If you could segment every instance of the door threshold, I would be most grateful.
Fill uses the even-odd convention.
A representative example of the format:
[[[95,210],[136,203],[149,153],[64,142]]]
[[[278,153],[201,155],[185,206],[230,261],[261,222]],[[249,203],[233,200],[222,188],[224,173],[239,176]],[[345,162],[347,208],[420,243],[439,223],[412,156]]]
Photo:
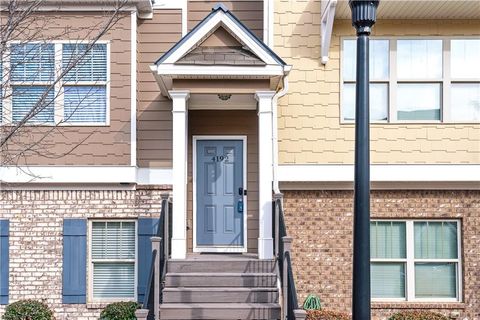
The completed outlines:
[[[198,246],[193,249],[194,254],[195,253],[246,253],[247,249],[246,248],[242,246],[236,247],[198,247]]]
[[[214,260],[245,260],[258,259],[258,254],[254,253],[188,253],[187,255],[187,259],[192,260],[209,260],[207,261]]]

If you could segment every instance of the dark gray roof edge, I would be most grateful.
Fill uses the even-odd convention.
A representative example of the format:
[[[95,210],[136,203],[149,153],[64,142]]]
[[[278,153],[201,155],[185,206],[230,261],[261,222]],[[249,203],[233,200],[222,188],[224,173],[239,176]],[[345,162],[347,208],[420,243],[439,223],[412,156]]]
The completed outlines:
[[[248,28],[233,14],[229,11],[227,7],[222,3],[217,3],[212,9],[212,11],[198,24],[170,49],[159,58],[155,63],[157,65],[161,63],[167,59],[172,53],[184,43],[199,29],[205,24],[220,10],[221,10],[231,17],[234,22],[248,35],[259,45],[272,56],[273,59],[278,63],[282,65],[286,65],[286,63],[270,48],[261,40]]]

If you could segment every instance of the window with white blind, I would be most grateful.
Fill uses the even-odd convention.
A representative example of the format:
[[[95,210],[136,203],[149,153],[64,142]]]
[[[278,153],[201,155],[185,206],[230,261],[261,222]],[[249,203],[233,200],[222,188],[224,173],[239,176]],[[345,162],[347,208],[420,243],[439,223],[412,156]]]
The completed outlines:
[[[106,96],[107,74],[107,58],[106,45],[99,44],[95,44],[91,50],[87,53],[87,44],[63,44],[62,53],[62,64],[64,71],[70,66],[74,66],[67,74],[64,79],[64,119],[71,123],[76,122],[93,123],[106,121]],[[85,54],[79,63],[75,63],[75,58]]]
[[[108,124],[109,106],[109,86],[108,43],[97,43],[92,46],[81,43],[64,43],[55,41],[51,43],[11,43],[9,47],[10,52],[2,65],[10,71],[10,78],[4,85],[6,93],[1,105],[2,123],[14,123],[20,121],[31,114],[29,123],[50,125],[55,124],[96,125]]]
[[[461,296],[460,222],[456,221],[426,221],[420,220],[398,221],[389,221],[379,220],[371,222],[371,282],[372,298],[378,300],[434,301],[459,301]]]
[[[35,123],[54,123],[54,91],[50,89],[55,76],[55,49],[54,44],[12,44],[10,47],[11,52],[10,59],[11,75],[10,73],[11,101],[11,121],[16,122],[20,121],[26,116],[31,115],[30,122]]]
[[[117,301],[134,300],[136,296],[136,221],[113,221],[91,221],[90,226],[90,266],[89,270],[90,280],[90,301]]]
[[[480,122],[480,52],[480,39],[443,38],[439,37],[427,38],[416,37],[416,38],[389,37],[388,39],[374,38],[370,41],[370,118],[372,122]],[[341,100],[341,117],[343,122],[353,121],[355,116],[356,41],[352,39],[343,39],[342,43]]]

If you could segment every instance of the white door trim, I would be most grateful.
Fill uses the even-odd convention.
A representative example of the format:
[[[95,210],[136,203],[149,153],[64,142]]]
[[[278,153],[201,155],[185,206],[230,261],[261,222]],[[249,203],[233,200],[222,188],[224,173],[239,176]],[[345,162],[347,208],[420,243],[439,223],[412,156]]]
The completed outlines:
[[[243,145],[243,184],[246,189],[247,187],[247,135],[194,135],[192,138],[192,163],[193,185],[193,208],[192,212],[193,216],[193,252],[227,253],[240,253],[247,252],[248,237],[247,226],[247,218],[248,214],[247,201],[247,195],[243,196],[244,209],[243,234],[243,246],[197,246],[196,231],[196,217],[197,205],[196,197],[197,183],[196,185],[197,177],[196,167],[197,161],[196,157],[197,151],[197,141],[202,140],[237,140],[242,141]]]

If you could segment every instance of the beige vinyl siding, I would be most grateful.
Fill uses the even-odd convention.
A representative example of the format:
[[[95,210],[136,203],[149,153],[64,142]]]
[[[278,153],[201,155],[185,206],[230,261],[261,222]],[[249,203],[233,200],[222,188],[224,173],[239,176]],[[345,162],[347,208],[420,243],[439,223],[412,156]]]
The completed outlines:
[[[110,42],[111,73],[110,94],[110,126],[80,126],[72,125],[56,127],[48,127],[28,126],[12,141],[15,145],[8,146],[8,150],[25,150],[27,146],[32,144],[36,145],[36,151],[26,153],[24,158],[19,159],[18,165],[130,165],[130,50],[131,46],[130,35],[130,13],[125,13],[120,20],[102,39]],[[98,32],[92,31],[96,26],[100,26],[110,17],[104,13],[82,12],[63,12],[59,13],[40,13],[36,22],[39,26],[32,25],[40,34],[35,36],[40,39],[65,40],[85,40],[95,36]],[[48,133],[47,137],[39,144],[35,144],[43,137]],[[48,20],[48,30],[41,24]],[[7,152],[5,148],[2,152]]]
[[[354,160],[354,124],[341,124],[340,115],[340,75],[341,37],[356,35],[349,20],[335,20],[329,55],[331,60],[325,65],[320,64],[320,6],[312,2],[275,1],[275,52],[294,66],[289,77],[289,93],[279,101],[279,164],[352,164]],[[371,161],[375,164],[441,164],[480,164],[480,123],[450,124],[436,123],[432,124],[418,123],[414,124],[396,123],[371,125]],[[372,36],[480,36],[480,22],[472,20],[379,20],[374,27]]]
[[[258,37],[261,39],[263,38],[263,0],[231,0],[229,1],[221,1],[238,19]],[[205,17],[210,13],[212,9],[219,1],[215,0],[188,0],[188,29],[189,31],[194,27]]]
[[[247,201],[247,219],[248,237],[247,248],[249,253],[256,253],[258,245],[258,163],[258,118],[255,110],[229,111],[231,110],[219,111],[208,110],[202,111],[195,111],[189,111],[189,125],[188,130],[189,134],[188,159],[188,179],[187,192],[188,196],[187,211],[187,225],[189,228],[187,234],[188,251],[191,252],[193,243],[193,197],[192,142],[192,135],[247,135],[247,188],[248,192]]]
[[[137,31],[138,53],[137,57],[138,61],[137,70],[138,74],[137,83],[137,155],[139,167],[171,167],[172,159],[172,125],[171,100],[161,95],[160,90],[150,68],[160,56],[172,47],[181,37],[181,10],[155,10],[152,20],[139,20]]]

